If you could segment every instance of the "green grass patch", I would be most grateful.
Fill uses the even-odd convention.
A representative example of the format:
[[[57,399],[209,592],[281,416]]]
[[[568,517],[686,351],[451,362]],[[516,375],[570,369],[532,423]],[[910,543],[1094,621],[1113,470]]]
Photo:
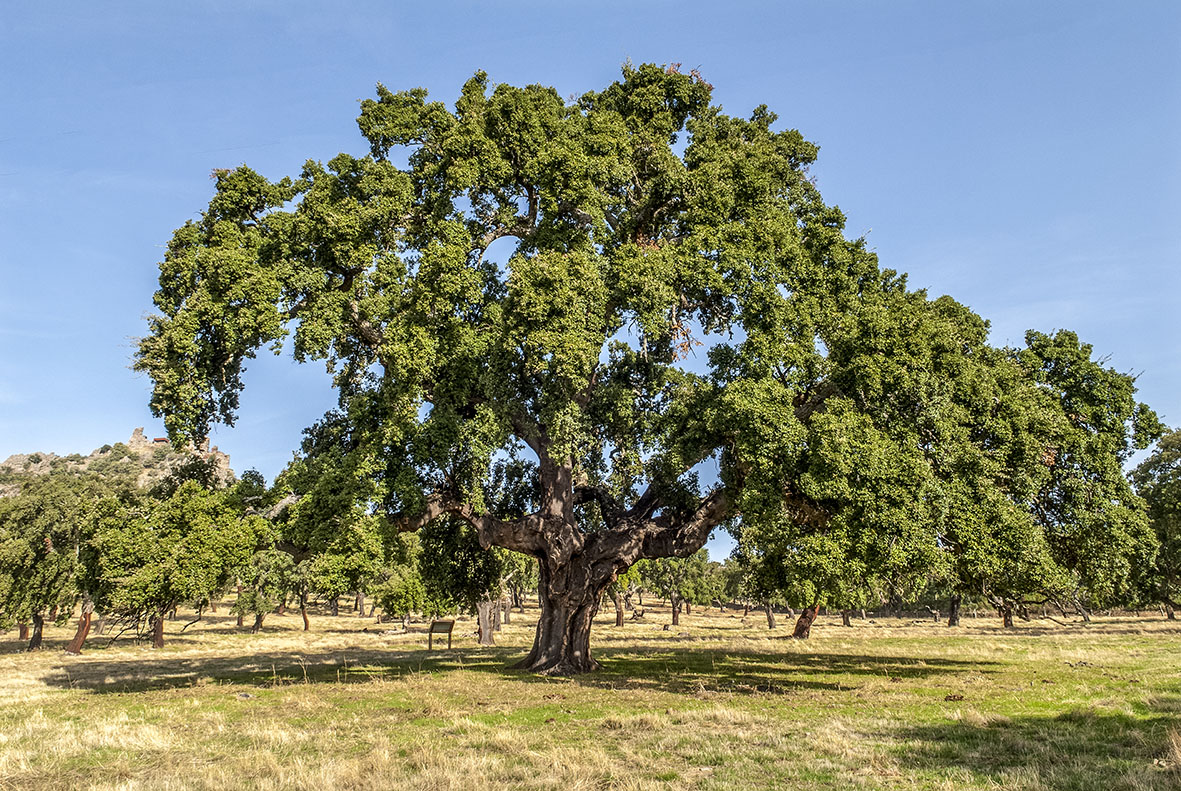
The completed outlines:
[[[498,636],[497,648],[479,648],[461,619],[452,651],[426,652],[424,625],[402,634],[357,618],[315,618],[313,632],[300,632],[298,618],[271,617],[260,636],[236,629],[229,618],[211,618],[170,639],[162,651],[97,638],[81,658],[54,651],[69,637],[67,629],[50,629],[48,650],[26,655],[12,638],[0,641],[0,789],[338,789],[710,789],[803,787],[921,789],[1181,789],[1181,630],[1158,619],[1102,619],[1090,627],[1035,621],[1006,632],[984,618],[957,629],[910,621],[857,622],[849,629],[823,618],[810,641],[795,642],[757,622],[714,612],[685,617],[678,633],[663,631],[659,615],[616,629],[607,620],[596,626],[594,645],[603,671],[572,679],[537,677],[507,668],[529,645],[532,623],[519,615]]]

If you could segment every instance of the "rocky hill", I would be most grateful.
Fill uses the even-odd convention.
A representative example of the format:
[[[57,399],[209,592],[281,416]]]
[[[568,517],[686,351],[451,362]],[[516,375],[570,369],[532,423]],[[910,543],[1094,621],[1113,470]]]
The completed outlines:
[[[224,485],[233,481],[235,477],[229,465],[229,456],[206,442],[200,447],[177,451],[173,449],[166,438],[146,438],[141,427],[135,429],[128,441],[102,446],[87,456],[76,454],[61,456],[47,452],[12,455],[0,463],[0,496],[7,496],[16,492],[18,479],[26,476],[47,474],[52,472],[92,473],[113,477],[124,477],[144,488],[150,487],[180,466],[196,459],[214,462],[217,479]]]

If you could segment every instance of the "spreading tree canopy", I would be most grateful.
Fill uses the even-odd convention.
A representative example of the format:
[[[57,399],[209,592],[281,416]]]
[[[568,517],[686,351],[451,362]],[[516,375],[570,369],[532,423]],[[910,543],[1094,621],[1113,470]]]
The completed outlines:
[[[843,214],[823,201],[808,171],[818,148],[763,107],[740,119],[711,104],[711,86],[698,76],[652,65],[626,66],[619,81],[567,103],[551,87],[494,85],[480,72],[466,83],[453,107],[429,100],[424,90],[393,92],[380,85],[357,119],[370,152],[307,162],[298,177],[271,181],[247,167],[215,172],[216,192],[205,214],[177,230],[166,250],[149,335],[139,345],[136,365],[154,380],[152,403],[176,444],[197,440],[217,421],[233,423],[246,362],[261,348],[291,348],[297,361],[325,360],[339,394],[338,441],[358,482],[347,492],[392,530],[415,530],[445,515],[470,524],[481,542],[538,557],[541,615],[533,647],[521,666],[543,673],[591,670],[590,622],[611,579],[641,558],[689,557],[724,523],[759,527],[766,534],[822,531],[835,523],[849,540],[905,568],[937,553],[939,472],[931,460],[946,426],[947,372],[936,364],[984,344],[985,323],[948,298],[930,302],[843,230]],[[507,464],[515,497],[501,497]]]

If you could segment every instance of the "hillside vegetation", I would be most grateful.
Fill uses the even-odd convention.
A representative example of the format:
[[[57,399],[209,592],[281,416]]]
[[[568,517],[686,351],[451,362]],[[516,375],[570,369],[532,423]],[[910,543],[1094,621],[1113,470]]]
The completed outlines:
[[[0,462],[0,496],[10,496],[16,493],[19,480],[59,472],[80,475],[88,473],[111,480],[123,480],[143,490],[162,480],[195,457],[215,463],[218,483],[224,485],[235,479],[229,464],[229,456],[206,442],[198,449],[190,448],[178,452],[163,438],[146,439],[142,427],[135,429],[127,442],[103,445],[86,456],[76,453],[63,456],[50,452],[39,452],[15,454]]]

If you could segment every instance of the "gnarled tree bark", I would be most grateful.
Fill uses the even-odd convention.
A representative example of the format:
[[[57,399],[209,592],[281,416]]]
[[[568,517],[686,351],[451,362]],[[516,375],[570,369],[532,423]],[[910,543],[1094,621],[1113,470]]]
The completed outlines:
[[[810,630],[819,613],[819,603],[803,610],[797,620],[792,637],[795,639],[808,639],[810,636]]]
[[[494,645],[493,601],[480,601],[477,605],[478,645],[490,646]]]

